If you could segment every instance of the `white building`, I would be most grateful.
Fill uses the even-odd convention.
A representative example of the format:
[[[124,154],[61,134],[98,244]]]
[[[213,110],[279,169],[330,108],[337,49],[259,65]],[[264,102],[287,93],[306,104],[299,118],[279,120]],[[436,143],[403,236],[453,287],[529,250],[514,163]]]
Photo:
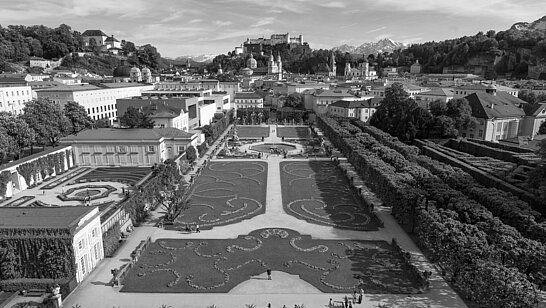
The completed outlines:
[[[71,135],[62,139],[60,143],[66,145],[72,145],[74,154],[74,160],[76,165],[81,166],[152,166],[157,163],[161,163],[168,159],[175,159],[186,150],[189,145],[197,145],[197,134],[185,132],[175,128],[155,128],[151,129],[137,128],[132,129],[110,128],[87,129],[75,135]]]
[[[46,235],[48,230],[67,230],[67,234],[72,238],[73,253],[69,257],[76,265],[76,280],[79,284],[85,277],[89,275],[104,257],[104,253],[101,230],[100,215],[98,207],[73,206],[68,206],[64,207],[0,207],[0,226],[4,229],[26,229],[30,228],[41,230]],[[23,262],[31,262],[31,260],[20,260]],[[49,247],[43,247],[47,250]]]
[[[243,108],[263,108],[263,98],[259,95],[253,92],[239,92],[235,94],[235,96],[234,103],[236,107],[236,109]]]
[[[15,86],[11,87],[0,87],[0,111],[4,111],[9,112],[15,115],[22,114],[25,104],[33,99],[33,95],[32,90],[30,86]]]
[[[108,118],[111,122],[115,120],[117,115],[116,99],[136,96],[140,96],[142,92],[153,88],[153,85],[149,85],[133,83],[109,83],[98,86],[92,85],[86,85],[62,86],[53,88],[36,90],[38,98],[48,98],[62,106],[69,101],[74,101],[80,104],[86,109],[88,114],[92,119],[97,120],[104,118]]]
[[[316,90],[312,96],[312,108],[315,113],[320,114],[324,114],[328,112],[328,106],[333,103],[341,100],[346,101],[352,101],[361,100],[362,98],[355,96],[350,90],[344,89],[338,89],[334,90]]]
[[[362,100],[356,101],[343,101],[341,100],[329,105],[328,108],[328,113],[335,116],[339,117],[350,118],[354,118],[360,120],[364,122],[368,122],[372,116],[376,111],[380,104],[378,98],[373,98],[371,99]]]

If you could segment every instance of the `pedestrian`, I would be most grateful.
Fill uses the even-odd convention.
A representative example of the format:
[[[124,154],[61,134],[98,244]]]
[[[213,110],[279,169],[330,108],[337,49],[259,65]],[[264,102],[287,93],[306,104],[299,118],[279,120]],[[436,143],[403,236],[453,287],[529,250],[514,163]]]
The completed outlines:
[[[357,303],[356,302],[357,296],[357,292],[356,289],[353,293],[353,302]]]
[[[268,303],[268,306],[266,307],[271,308],[271,303]]]
[[[361,287],[360,292],[360,293],[363,297],[364,295],[364,291]]]
[[[267,272],[268,280],[271,280],[271,269],[269,268],[265,271]]]
[[[363,296],[364,295],[360,294],[358,296],[358,304],[361,304],[362,302]]]
[[[349,305],[348,308],[353,308],[352,303],[353,302],[349,301]]]
[[[346,308],[348,307],[348,298],[345,294],[344,300],[344,304]]]
[[[187,223],[185,228],[186,232],[191,233],[191,230],[188,224]]]
[[[331,297],[328,304],[328,308],[333,308],[333,302]]]
[[[199,225],[196,225],[196,233],[200,233]]]

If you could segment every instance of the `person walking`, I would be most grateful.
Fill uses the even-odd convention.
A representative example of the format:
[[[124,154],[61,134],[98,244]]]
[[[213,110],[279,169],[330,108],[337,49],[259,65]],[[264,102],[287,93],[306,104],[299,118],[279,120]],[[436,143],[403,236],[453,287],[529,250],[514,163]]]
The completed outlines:
[[[196,225],[196,233],[200,233],[199,225]]]
[[[352,303],[353,302],[349,301],[349,305],[348,308],[353,308]]]
[[[329,299],[328,308],[333,308],[333,303],[332,298]]]
[[[344,300],[344,307],[348,308],[348,299],[347,295],[345,295]]]
[[[363,296],[364,295],[360,294],[358,296],[358,304],[361,304],[362,302]]]
[[[354,290],[353,295],[353,302],[357,303],[356,302],[357,298],[357,292],[358,291]]]
[[[268,278],[268,280],[271,280],[271,272],[272,272],[270,268],[269,267],[266,271]]]

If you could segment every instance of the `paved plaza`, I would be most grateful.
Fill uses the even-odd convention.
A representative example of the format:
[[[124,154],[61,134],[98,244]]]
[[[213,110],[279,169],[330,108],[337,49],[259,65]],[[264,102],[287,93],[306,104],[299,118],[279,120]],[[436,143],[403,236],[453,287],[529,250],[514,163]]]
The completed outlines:
[[[219,308],[243,308],[247,305],[256,305],[255,307],[283,307],[292,308],[296,304],[310,308],[327,307],[330,297],[338,307],[344,296],[351,296],[353,291],[325,293],[329,291],[320,290],[297,272],[281,271],[281,266],[272,268],[272,280],[268,280],[265,271],[257,269],[247,279],[243,279],[224,293],[142,293],[122,292],[110,284],[112,277],[110,270],[121,266],[131,260],[130,254],[141,241],[149,237],[157,245],[160,240],[170,244],[191,242],[196,243],[212,239],[218,242],[226,242],[254,234],[257,230],[274,229],[292,230],[293,234],[317,240],[319,245],[327,241],[383,241],[390,244],[394,237],[398,244],[412,255],[419,270],[431,270],[430,290],[422,294],[384,294],[365,292],[362,304],[354,307],[376,307],[379,303],[388,307],[466,307],[462,300],[447,284],[390,214],[388,208],[380,206],[375,213],[385,226],[365,231],[346,229],[301,219],[286,213],[283,207],[283,201],[281,179],[281,162],[297,162],[308,163],[305,159],[284,159],[279,156],[271,155],[264,159],[249,160],[267,164],[267,184],[264,213],[232,224],[217,226],[199,233],[188,233],[160,228],[155,226],[161,210],[153,214],[150,221],[135,229],[125,244],[120,248],[115,257],[106,259],[93,271],[65,301],[65,307],[79,307],[83,308],[100,307],[141,307],[151,308],[164,306],[191,308],[206,308],[213,305]],[[270,126],[269,136],[263,142],[281,142],[276,132],[276,126]],[[206,156],[199,159],[199,164],[213,155],[210,149]],[[223,159],[220,162],[242,161]],[[212,159],[209,164],[217,161]]]

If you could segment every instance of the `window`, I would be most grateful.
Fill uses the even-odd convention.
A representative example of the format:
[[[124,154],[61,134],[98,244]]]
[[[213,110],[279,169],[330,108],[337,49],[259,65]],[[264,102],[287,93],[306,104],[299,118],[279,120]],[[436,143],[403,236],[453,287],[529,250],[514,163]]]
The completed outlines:
[[[99,258],[98,248],[98,244],[95,244],[94,247],[94,255],[96,260],[100,259]]]
[[[80,260],[80,266],[83,274],[87,273],[86,272],[85,262],[85,258],[82,256]]]
[[[147,152],[155,152],[155,146],[147,146]]]
[[[92,237],[96,237],[97,235],[97,230],[95,227],[92,231]]]
[[[82,250],[84,247],[84,241],[83,239],[78,242],[78,246],[79,250]]]
[[[483,137],[483,130],[479,130],[478,135],[478,137]]]
[[[178,145],[178,152],[184,152],[185,151],[185,147],[182,145]]]
[[[126,146],[118,146],[118,153],[126,153],[127,151],[127,150]]]

